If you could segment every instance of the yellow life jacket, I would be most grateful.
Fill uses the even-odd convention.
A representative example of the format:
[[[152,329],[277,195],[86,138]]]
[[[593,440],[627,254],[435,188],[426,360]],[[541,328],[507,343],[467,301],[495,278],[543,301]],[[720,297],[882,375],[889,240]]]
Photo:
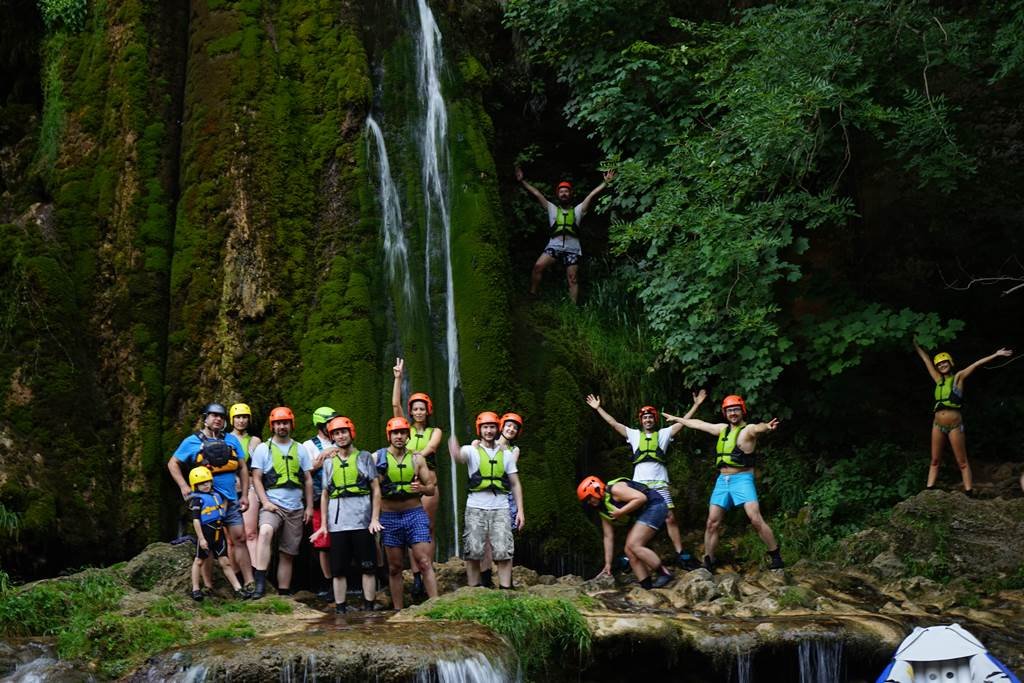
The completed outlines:
[[[406,447],[409,452],[414,453],[419,453],[428,446],[436,427],[426,427],[422,433],[417,433],[414,427],[410,432],[410,437]],[[423,457],[429,469],[436,470],[437,461],[435,452]]]
[[[945,375],[943,379],[936,383],[934,394],[935,403],[933,408],[933,412],[946,409],[958,410],[962,410],[963,400],[962,394],[955,384],[955,379],[954,375]]]
[[[382,448],[377,453],[376,464],[381,482],[381,491],[382,498],[397,500],[403,500],[420,496],[421,494],[413,492],[411,488],[412,481],[417,476],[413,454],[407,451],[401,462],[386,448]]]
[[[269,443],[273,468],[263,474],[263,480],[266,488],[297,488],[301,489],[304,487],[298,443],[293,440],[287,453],[283,453],[272,438]]]
[[[646,461],[652,461],[664,464],[665,460],[665,452],[659,445],[659,435],[657,431],[651,434],[648,434],[641,431],[638,443],[638,446],[633,455],[633,464],[636,465]]]
[[[745,453],[739,448],[737,443],[739,434],[746,425],[746,422],[734,427],[730,425],[720,433],[716,446],[716,467],[720,469],[724,467],[746,468],[756,466],[756,453]]]
[[[360,471],[358,467],[359,452],[353,449],[352,453],[346,458],[336,455],[332,457],[332,466],[331,479],[326,486],[330,497],[334,498],[364,496],[371,494],[369,481]]]
[[[552,232],[552,236],[564,235],[573,236],[577,235],[576,229],[577,227],[575,217],[575,206],[568,209],[564,209],[560,206],[556,206],[556,214],[555,219],[551,227]]]
[[[476,446],[479,457],[479,468],[469,479],[469,492],[491,491],[493,493],[507,493],[511,491],[510,479],[505,471],[504,458],[505,451],[499,448],[492,458],[482,446]]]

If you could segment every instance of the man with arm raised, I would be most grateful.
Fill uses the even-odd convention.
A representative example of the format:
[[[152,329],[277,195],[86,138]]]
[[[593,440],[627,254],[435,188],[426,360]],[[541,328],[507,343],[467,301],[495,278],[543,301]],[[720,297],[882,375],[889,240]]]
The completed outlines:
[[[726,423],[710,423],[686,417],[678,417],[663,413],[666,420],[688,428],[700,430],[718,437],[716,445],[716,465],[720,471],[710,501],[705,531],[704,566],[711,572],[715,566],[715,551],[719,542],[720,527],[726,511],[735,506],[742,506],[755,530],[768,548],[771,569],[783,569],[784,565],[775,536],[761,515],[754,479],[755,453],[758,437],[778,428],[778,419],[756,424],[746,424],[747,407],[741,396],[729,395],[722,401],[722,411]]]

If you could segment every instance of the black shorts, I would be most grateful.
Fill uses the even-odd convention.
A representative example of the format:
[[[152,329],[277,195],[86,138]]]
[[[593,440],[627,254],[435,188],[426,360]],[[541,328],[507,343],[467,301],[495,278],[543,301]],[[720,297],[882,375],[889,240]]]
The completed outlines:
[[[565,267],[577,265],[580,259],[580,254],[548,247],[544,249],[544,253],[554,258]]]
[[[215,558],[219,558],[226,555],[227,551],[227,541],[224,527],[214,527],[207,525],[202,525],[201,528],[209,547],[208,551],[202,549],[197,540],[197,558],[204,560],[211,555]]]
[[[349,531],[330,532],[330,556],[332,576],[339,577],[346,576],[348,568],[353,562],[357,563],[363,574],[371,574],[375,572],[377,553],[373,537],[367,529]]]

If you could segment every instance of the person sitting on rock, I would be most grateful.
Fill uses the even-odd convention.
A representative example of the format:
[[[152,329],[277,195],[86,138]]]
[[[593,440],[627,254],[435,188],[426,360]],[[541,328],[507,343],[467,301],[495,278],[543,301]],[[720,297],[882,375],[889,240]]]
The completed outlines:
[[[354,560],[360,568],[362,577],[363,609],[369,611],[375,609],[377,553],[373,535],[380,532],[381,493],[378,472],[371,454],[356,448],[353,443],[356,433],[355,425],[348,417],[338,416],[327,422],[326,429],[335,447],[323,463],[324,486],[320,501],[321,516],[325,523],[309,538],[315,544],[319,538],[329,533],[331,537],[330,553],[335,613],[347,613],[347,570]]]
[[[303,444],[312,458],[312,472],[314,506],[312,524],[314,535],[322,526],[320,500],[324,485],[322,466],[325,460],[333,455],[336,449],[326,430],[326,424],[338,414],[332,407],[324,406],[313,411],[312,422],[316,433]],[[330,537],[327,533],[317,535],[317,541],[313,543],[324,582],[323,588],[316,593],[319,600],[334,601],[335,597],[332,593],[332,570],[330,556]]]
[[[224,527],[224,518],[228,501],[213,488],[213,473],[205,466],[198,466],[189,473],[190,486],[192,490],[188,501],[197,541],[197,553],[191,568],[192,591],[191,596],[193,600],[202,601],[205,596],[200,588],[200,575],[204,565],[210,557],[216,558],[226,578],[234,590],[236,597],[247,600],[252,594],[243,589],[233,569],[227,553],[227,539]]]
[[[401,398],[404,373],[404,360],[397,357],[393,372],[394,378],[392,396],[392,409],[394,417],[408,418],[411,427],[407,450],[415,454],[422,456],[427,466],[436,476],[437,460],[437,452],[442,443],[443,433],[440,427],[428,425],[433,412],[433,401],[427,393],[417,392],[410,395],[406,404],[408,415],[404,411]],[[421,498],[422,505],[428,517],[431,538],[435,540],[435,519],[440,500],[440,487],[435,481],[435,492],[431,495],[424,494]],[[422,576],[410,551],[409,561],[413,571],[413,580],[412,593],[413,597],[422,597],[425,592]],[[432,539],[428,552],[430,557],[434,557],[435,543]]]
[[[1013,354],[1010,349],[1002,348],[955,373],[953,359],[949,353],[940,352],[931,359],[915,340],[914,347],[935,384],[933,414],[933,423],[931,431],[931,459],[926,484],[926,489],[932,489],[935,485],[942,453],[948,438],[960,471],[966,496],[973,496],[972,472],[968,461],[962,414],[963,390],[966,379],[978,368],[1000,357],[1008,357]]]
[[[427,515],[420,501],[421,495],[432,495],[435,490],[435,477],[422,456],[409,452],[406,447],[409,440],[410,426],[406,418],[394,417],[387,422],[386,431],[389,446],[378,450],[375,455],[375,463],[380,479],[382,501],[380,523],[383,528],[382,539],[388,563],[389,585],[393,606],[400,611],[404,605],[403,569],[406,549],[411,548],[416,567],[422,575],[425,591],[429,597],[436,597],[438,593],[437,583],[429,550],[432,542]]]
[[[508,494],[513,494],[517,508],[515,527],[522,529],[525,523],[521,488],[518,476],[517,453],[510,449],[502,448],[497,442],[500,419],[496,413],[485,410],[476,417],[476,431],[481,443],[459,447],[453,436],[448,445],[453,462],[467,465],[469,478],[463,537],[464,553],[468,586],[479,586],[481,581],[481,563],[489,544],[494,564],[497,568],[499,589],[512,589],[512,564],[514,545],[509,509]]]
[[[632,524],[625,542],[625,552],[634,575],[644,589],[664,587],[673,577],[663,565],[658,555],[647,546],[664,523],[668,512],[667,504],[660,494],[645,485],[626,478],[613,479],[606,484],[596,476],[588,476],[577,486],[577,497],[590,509],[596,509],[601,519],[603,532],[604,564],[597,577],[611,576],[614,546],[614,525]]]
[[[535,263],[531,276],[530,295],[537,296],[544,270],[557,262],[561,262],[566,268],[569,294],[573,303],[577,303],[579,294],[578,275],[579,261],[582,255],[579,237],[580,223],[589,210],[594,199],[605,189],[615,176],[615,172],[610,170],[604,173],[604,181],[588,194],[582,202],[573,206],[573,190],[571,182],[562,180],[556,187],[557,204],[551,202],[536,188],[525,180],[523,170],[517,166],[515,170],[515,178],[547,210],[550,233],[550,237],[546,247]]]
[[[229,537],[232,558],[235,568],[241,571],[247,590],[252,587],[254,578],[250,555],[247,548],[243,514],[248,508],[248,499],[244,496],[239,497],[238,490],[247,491],[249,483],[249,470],[245,461],[245,450],[234,435],[224,433],[225,425],[228,412],[221,403],[208,403],[201,413],[201,428],[183,439],[167,463],[167,468],[186,502],[191,497],[192,489],[186,481],[183,471],[189,471],[193,466],[201,464],[209,467],[213,475],[213,487],[228,501],[223,521]],[[205,565],[204,577],[211,583],[210,565]]]
[[[737,395],[731,395],[722,400],[722,412],[727,423],[710,423],[686,417],[678,417],[663,413],[665,419],[685,427],[700,430],[718,437],[716,445],[716,464],[719,474],[710,499],[708,516],[705,529],[704,567],[713,573],[716,565],[715,553],[719,540],[720,528],[726,512],[734,506],[742,506],[752,526],[767,546],[771,569],[781,569],[785,566],[774,534],[761,515],[755,484],[754,469],[757,458],[755,451],[759,435],[778,429],[779,421],[774,418],[766,423],[746,424],[747,407],[743,398]]]
[[[261,598],[265,593],[266,573],[271,561],[274,536],[278,535],[277,589],[280,595],[290,595],[294,558],[299,552],[305,524],[311,522],[314,506],[312,488],[312,457],[304,446],[291,438],[294,427],[294,413],[290,408],[282,406],[271,410],[269,421],[274,436],[257,447],[252,457],[254,481],[262,506],[259,519],[260,526],[257,553],[254,563],[256,569],[254,598]]]
[[[684,551],[679,527],[673,511],[675,506],[670,490],[668,470],[666,464],[668,448],[677,433],[682,430],[682,425],[673,425],[658,429],[658,411],[652,406],[644,406],[637,412],[641,429],[629,428],[619,422],[603,409],[600,397],[590,394],[585,400],[620,436],[624,437],[629,445],[634,468],[632,479],[658,492],[666,501],[668,512],[665,527],[676,553],[676,564],[685,569],[693,569],[699,565],[690,553]],[[703,389],[693,395],[693,405],[684,417],[691,417],[707,396]]]

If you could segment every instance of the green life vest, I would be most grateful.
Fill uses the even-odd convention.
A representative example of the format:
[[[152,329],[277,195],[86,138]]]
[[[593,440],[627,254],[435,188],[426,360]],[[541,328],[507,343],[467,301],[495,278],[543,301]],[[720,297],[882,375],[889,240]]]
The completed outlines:
[[[946,409],[961,410],[963,403],[963,398],[960,390],[955,387],[955,377],[952,375],[946,375],[943,379],[936,383],[934,394],[935,402],[933,412]]]
[[[632,514],[625,517],[616,518],[612,516],[612,512],[617,509],[624,507],[627,503],[621,503],[614,500],[611,493],[612,486],[617,483],[622,482],[627,483],[630,487],[647,495],[650,489],[643,484],[634,481],[624,477],[620,477],[612,480],[606,483],[605,493],[601,505],[597,510],[600,516],[613,524],[620,525],[624,525],[632,522],[636,514]],[[642,506],[639,510],[643,510]]]
[[[551,227],[553,236],[565,235],[576,236],[575,208],[564,209],[560,206],[556,206],[556,213],[555,220]]]
[[[720,433],[716,446],[716,459],[715,464],[717,468],[730,467],[743,468],[754,467],[756,463],[756,453],[744,453],[737,444],[739,434],[746,425],[742,423],[734,428],[730,425]]]
[[[493,457],[488,454],[483,447],[477,445],[477,451],[479,455],[479,468],[469,479],[469,492],[476,492],[489,491],[493,493],[508,493],[511,489],[510,481],[508,475],[505,471],[504,458],[504,450],[498,449]]]
[[[421,496],[411,490],[411,484],[416,475],[416,470],[414,462],[414,456],[408,450],[401,463],[387,448],[382,448],[377,453],[376,463],[381,482],[382,498],[402,500]]]
[[[344,459],[337,455],[332,458],[332,468],[331,479],[327,487],[330,498],[362,496],[370,495],[371,491],[368,479],[360,471],[358,467],[358,451],[353,450],[349,457]]]
[[[410,437],[406,447],[408,451],[414,453],[419,453],[428,446],[434,432],[438,428],[432,427],[428,427],[421,433],[416,433],[414,429],[410,431]],[[436,452],[423,457],[429,469],[436,470]]]
[[[297,488],[302,489],[304,486],[297,442],[293,440],[287,454],[282,451],[272,438],[269,443],[269,447],[272,458],[273,469],[264,473],[263,478],[265,487],[269,489],[276,488]]]
[[[253,436],[247,434],[240,439],[244,452],[244,459],[247,464],[250,462],[251,456],[249,445]]]
[[[641,432],[639,439],[637,448],[633,455],[633,464],[636,465],[646,461],[652,461],[664,464],[665,460],[665,451],[659,447],[659,436],[657,431],[652,434],[648,434]]]

